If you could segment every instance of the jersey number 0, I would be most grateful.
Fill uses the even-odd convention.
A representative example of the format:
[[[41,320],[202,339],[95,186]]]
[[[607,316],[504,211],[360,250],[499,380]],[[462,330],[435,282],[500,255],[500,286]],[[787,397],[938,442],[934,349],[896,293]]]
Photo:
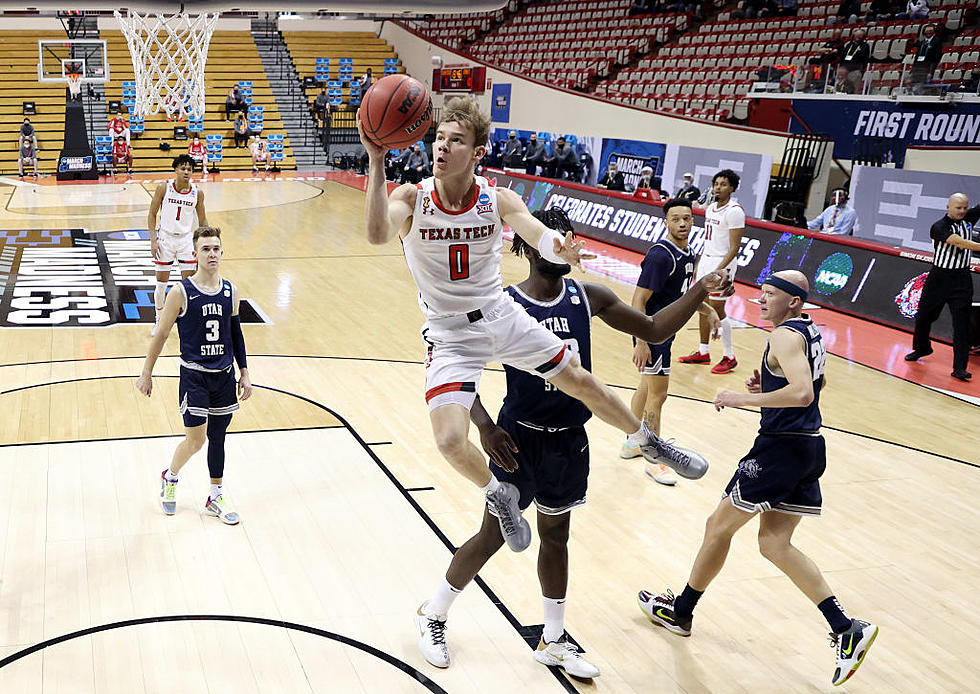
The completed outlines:
[[[449,272],[451,280],[459,280],[469,278],[469,273],[468,252],[469,246],[466,244],[454,244],[449,246]]]

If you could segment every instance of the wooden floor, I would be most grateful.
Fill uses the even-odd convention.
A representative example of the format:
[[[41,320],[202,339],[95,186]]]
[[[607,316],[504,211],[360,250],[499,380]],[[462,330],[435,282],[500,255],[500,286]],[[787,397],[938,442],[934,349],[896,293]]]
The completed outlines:
[[[488,692],[785,693],[830,691],[834,659],[820,614],[757,550],[751,524],[735,541],[727,566],[700,603],[693,638],[680,639],[650,625],[635,606],[637,589],[682,588],[707,516],[758,427],[757,412],[713,410],[708,401],[718,387],[737,387],[760,359],[765,332],[749,326],[734,333],[741,368],[729,376],[711,376],[705,368],[674,365],[663,433],[702,452],[713,465],[704,479],[664,489],[644,477],[642,464],[617,458],[621,435],[601,422],[591,421],[592,471],[587,505],[573,514],[567,629],[603,672],[593,683],[573,682],[535,663],[521,634],[542,621],[535,566],[536,541],[525,554],[500,553],[453,607],[447,636],[455,662],[446,672],[428,666],[416,650],[411,615],[442,578],[454,548],[475,532],[482,512],[481,496],[442,462],[431,440],[423,393],[421,322],[411,281],[398,244],[374,248],[363,239],[363,193],[334,181],[254,181],[205,182],[209,221],[224,228],[225,273],[270,321],[246,327],[252,377],[261,388],[233,419],[225,485],[245,520],[232,528],[199,514],[207,488],[205,460],[199,454],[182,475],[175,518],[159,512],[157,480],[179,438],[173,336],[167,344],[152,399],[139,398],[133,384],[149,339],[146,323],[93,328],[3,328],[0,338],[0,693],[115,692]],[[975,692],[980,672],[972,653],[980,637],[980,562],[976,548],[980,483],[976,406],[833,356],[823,403],[829,464],[823,480],[825,516],[802,523],[797,543],[819,563],[849,613],[879,623],[882,633],[863,668],[841,692]],[[152,181],[100,186],[0,186],[0,230],[132,231],[144,228]],[[628,399],[635,381],[628,339],[595,321],[595,372]],[[503,398],[503,373],[492,367],[482,381],[483,398],[494,412]],[[526,264],[509,256],[504,261],[505,282],[523,279]],[[693,323],[679,335],[674,352],[682,353],[697,341]],[[631,288],[596,275],[581,275],[628,296]]]

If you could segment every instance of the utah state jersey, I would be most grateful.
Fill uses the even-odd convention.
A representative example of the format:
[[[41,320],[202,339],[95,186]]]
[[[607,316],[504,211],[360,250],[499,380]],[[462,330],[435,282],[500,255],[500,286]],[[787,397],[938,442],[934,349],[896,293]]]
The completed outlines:
[[[507,385],[506,394],[499,417],[546,427],[563,428],[581,426],[591,417],[591,412],[582,402],[565,394],[542,378],[504,364]],[[564,279],[564,287],[558,297],[549,302],[539,302],[529,297],[514,285],[506,289],[516,301],[525,308],[529,315],[564,341],[577,356],[585,370],[591,370],[591,311],[585,290],[576,280]]]
[[[207,293],[195,284],[192,278],[182,279],[176,288],[183,292],[185,299],[184,309],[176,320],[180,341],[180,361],[183,366],[200,371],[224,371],[232,365],[234,356],[231,338],[231,318],[238,292],[230,281],[222,279],[220,288],[215,293]]]
[[[821,334],[808,315],[803,314],[800,318],[788,320],[777,327],[792,329],[804,338],[806,355],[809,362],[812,376],[814,397],[811,403],[805,407],[761,408],[761,420],[760,433],[817,433],[823,423],[819,409],[819,397],[823,382],[826,359],[826,350]],[[773,374],[768,365],[769,348],[768,344],[762,359],[761,380],[761,392],[772,392],[788,385],[788,381],[784,376]]]
[[[647,252],[641,264],[641,273],[636,285],[654,292],[646,302],[645,311],[646,315],[653,315],[678,299],[689,289],[697,256],[689,249],[680,249],[667,237],[653,245]]]

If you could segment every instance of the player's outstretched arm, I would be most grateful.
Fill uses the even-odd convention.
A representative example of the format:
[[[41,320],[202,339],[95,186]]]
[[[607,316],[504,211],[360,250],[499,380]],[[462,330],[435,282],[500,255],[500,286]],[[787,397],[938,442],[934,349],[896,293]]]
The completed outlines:
[[[177,318],[184,305],[184,292],[176,288],[167,294],[164,307],[154,334],[151,339],[147,354],[141,374],[137,381],[136,386],[138,390],[148,397],[152,394],[152,371],[159,356]]]
[[[470,411],[471,420],[478,429],[483,449],[490,457],[493,462],[508,472],[512,472],[517,469],[518,464],[512,453],[518,452],[518,448],[508,433],[495,423],[477,396]]]
[[[239,369],[238,394],[242,401],[249,399],[253,390],[247,365],[247,357],[243,332],[242,331],[239,311],[240,303],[235,289],[236,294],[231,321],[231,333],[234,357]]]
[[[569,264],[573,266],[581,266],[581,260],[595,258],[594,254],[584,251],[583,244],[574,242],[572,232],[567,232],[564,236],[558,232],[549,228],[543,223],[532,215],[521,197],[509,189],[497,187],[497,197],[501,219],[529,244],[537,250],[542,257],[555,264]]]
[[[776,363],[788,382],[783,388],[765,393],[752,391],[745,393],[727,390],[719,391],[713,403],[715,407],[719,411],[725,407],[738,407],[751,406],[775,408],[780,407],[807,407],[814,399],[812,376],[803,338],[797,333],[787,328],[776,328],[769,337],[770,357],[774,358]]]
[[[366,194],[366,218],[367,236],[369,243],[376,245],[387,243],[397,236],[404,236],[409,231],[411,218],[414,210],[417,188],[411,184],[404,184],[395,189],[389,198],[385,176],[384,159],[387,148],[377,145],[365,135],[358,118],[356,118],[358,133],[369,158]]]

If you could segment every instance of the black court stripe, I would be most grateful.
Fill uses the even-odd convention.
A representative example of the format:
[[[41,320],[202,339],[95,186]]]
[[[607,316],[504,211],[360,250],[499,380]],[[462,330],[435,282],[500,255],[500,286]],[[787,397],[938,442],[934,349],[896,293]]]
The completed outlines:
[[[326,638],[357,649],[375,657],[401,671],[435,694],[448,694],[445,690],[422,673],[404,662],[378,649],[344,635],[293,622],[257,617],[237,615],[217,615],[200,614],[196,615],[171,615],[141,618],[121,621],[84,629],[49,639],[12,654],[0,660],[0,668],[49,647],[78,638],[115,629],[150,624],[189,621],[220,621],[258,624],[302,632]]]

